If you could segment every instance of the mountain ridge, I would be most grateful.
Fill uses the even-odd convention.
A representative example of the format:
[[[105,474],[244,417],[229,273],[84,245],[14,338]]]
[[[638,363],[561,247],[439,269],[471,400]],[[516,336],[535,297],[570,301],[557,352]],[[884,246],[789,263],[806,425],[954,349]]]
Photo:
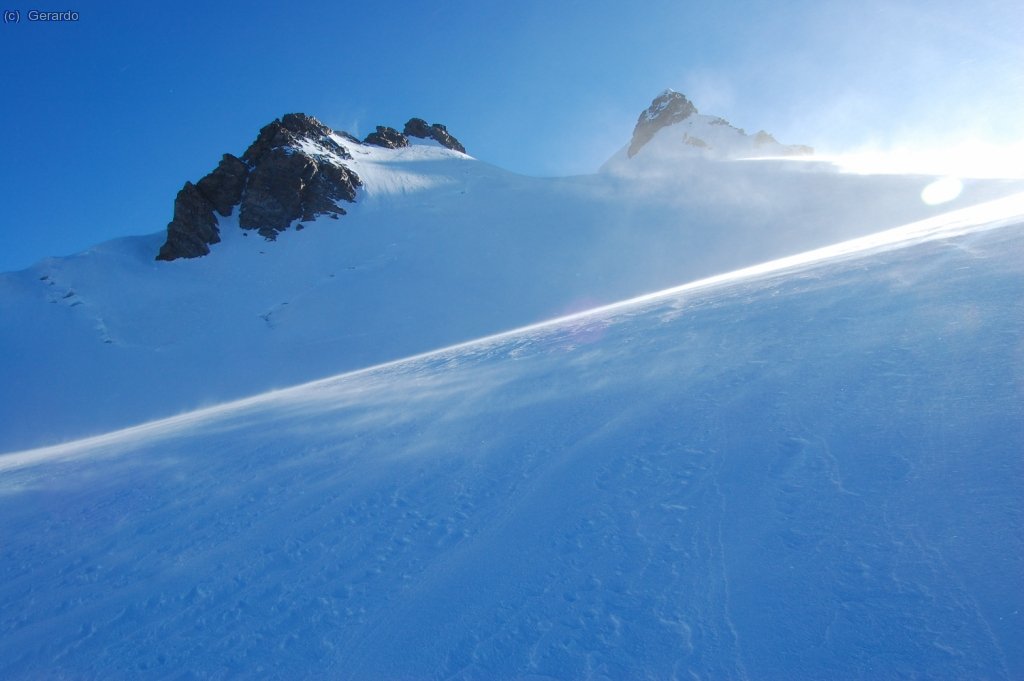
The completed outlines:
[[[503,170],[429,139],[405,136],[408,145],[380,146],[322,132],[296,142],[298,166],[310,168],[330,154],[318,140],[325,136],[347,149],[346,169],[360,181],[355,202],[340,201],[347,215],[339,221],[326,214],[269,234],[241,227],[241,210],[231,204],[239,183],[230,158],[223,169],[225,191],[209,189],[202,205],[219,240],[210,256],[154,262],[166,234],[123,238],[66,258],[50,258],[20,272],[0,274],[0,318],[19,320],[0,329],[0,407],[5,425],[0,431],[0,452],[52,444],[428,351],[886,229],[1008,194],[1022,184],[969,180],[955,199],[938,207],[922,203],[921,192],[933,177],[845,175],[825,163],[659,156],[658,146],[668,126],[627,164],[594,175],[535,179]]]
[[[465,147],[440,123],[429,125],[421,118],[411,118],[401,130],[379,125],[361,141],[349,133],[330,128],[314,117],[303,113],[288,113],[265,126],[240,158],[225,153],[218,167],[195,184],[187,181],[175,200],[172,221],[168,224],[166,240],[155,259],[167,261],[208,255],[210,246],[220,241],[216,215],[228,218],[237,205],[240,226],[270,240],[290,227],[298,228],[322,216],[336,219],[347,213],[341,203],[354,204],[362,181],[347,162],[352,160],[351,147],[371,145],[389,149],[408,147],[411,139],[433,141],[450,150],[466,153]],[[763,130],[751,136],[718,117],[700,115],[695,105],[683,95],[667,88],[640,114],[625,156],[629,161],[646,149],[648,155],[669,151],[677,156],[681,153],[710,159],[765,156],[810,155],[814,150],[802,145],[782,145]],[[651,152],[648,145],[660,147],[660,152]]]

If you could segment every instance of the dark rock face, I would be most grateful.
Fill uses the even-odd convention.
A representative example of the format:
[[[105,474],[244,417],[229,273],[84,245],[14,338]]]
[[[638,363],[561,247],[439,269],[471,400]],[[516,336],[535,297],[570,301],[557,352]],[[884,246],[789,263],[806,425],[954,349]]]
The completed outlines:
[[[449,133],[444,125],[437,123],[431,125],[432,134],[432,138],[446,148],[457,151],[461,153],[466,153],[465,147],[453,136]]]
[[[312,220],[321,215],[336,217],[346,212],[335,203],[341,200],[352,202],[361,183],[357,175],[340,161],[352,158],[348,150],[332,137],[332,130],[313,117],[302,114],[288,114],[261,129],[257,138],[240,159],[229,154],[224,156],[217,168],[194,185],[186,183],[175,202],[174,216],[168,227],[168,236],[156,259],[161,260],[198,257],[209,253],[209,245],[220,241],[215,212],[226,217],[240,204],[239,223],[242,228],[255,230],[270,240],[297,220]]]
[[[226,153],[216,169],[195,184],[187,183],[176,198],[173,218],[168,227],[167,239],[157,256],[158,260],[199,257],[209,253],[209,246],[220,241],[217,214],[227,218],[239,205],[238,220],[240,228],[256,231],[270,241],[297,221],[309,221],[324,215],[336,218],[346,213],[338,201],[354,202],[361,180],[344,162],[353,158],[343,143],[370,144],[392,149],[410,145],[408,135],[435,140],[447,148],[465,153],[465,148],[440,124],[428,125],[423,119],[413,118],[406,124],[404,134],[391,127],[379,126],[362,143],[347,133],[333,131],[314,117],[299,113],[287,114],[263,127],[255,140],[240,158]]]
[[[422,139],[431,138],[432,128],[427,124],[425,120],[418,118],[411,118],[406,124],[404,128],[404,134]]]
[[[407,137],[393,128],[382,126],[376,126],[376,132],[368,134],[363,143],[388,148],[397,148],[409,146],[409,141]]]
[[[287,147],[278,147],[266,151],[251,174],[239,216],[239,225],[244,229],[254,229],[267,238],[274,238],[277,232],[286,230],[293,220],[302,214],[302,191],[316,173],[315,162],[306,156],[294,153]]]
[[[265,238],[274,239],[277,233],[286,230],[295,219],[310,220],[324,214],[336,217],[346,212],[334,203],[338,200],[354,201],[359,183],[358,177],[345,167],[299,153],[288,147],[277,147],[266,152],[252,172],[242,201],[239,222],[240,228],[257,230]]]
[[[219,214],[225,217],[230,215],[234,206],[240,202],[249,170],[245,163],[231,154],[225,154],[217,168],[198,182],[197,186],[199,190],[213,205]]]
[[[428,126],[425,120],[418,118],[412,118],[406,124],[404,130],[405,135],[422,139],[433,139],[445,147],[462,153],[466,153],[465,147],[453,136],[449,133],[444,125],[437,123]]]
[[[295,219],[310,220],[324,214],[336,217],[346,212],[335,203],[339,200],[354,202],[356,189],[361,183],[357,175],[341,163],[339,159],[351,159],[351,153],[331,137],[333,131],[313,117],[302,114],[289,114],[265,127],[243,157],[253,168],[241,202],[239,225],[244,229],[255,229],[266,238],[273,239],[277,233],[286,230]],[[309,143],[322,153],[310,153]],[[303,151],[302,142],[308,143]]]
[[[653,100],[649,108],[641,113],[634,130],[633,136],[627,153],[629,158],[634,156],[654,135],[659,129],[681,121],[698,112],[695,106],[682,94],[670,90],[666,90]]]
[[[321,147],[327,152],[334,154],[343,159],[351,159],[349,152],[331,137],[333,131],[314,117],[299,113],[286,114],[286,115],[262,128],[257,138],[243,155],[242,160],[251,167],[259,163],[261,158],[272,149],[283,147],[297,147],[302,140],[307,140]]]
[[[357,189],[362,184],[357,175],[344,166],[327,163],[319,165],[311,180],[304,189],[302,203],[303,207],[302,220],[312,220],[321,215],[327,215],[334,218],[347,213],[337,202],[343,200],[350,203],[355,202]]]
[[[219,243],[220,239],[214,212],[214,206],[203,194],[198,187],[187,181],[178,194],[174,203],[174,216],[167,228],[168,235],[157,256],[156,260],[172,260],[179,257],[193,258],[209,254],[209,244]]]
[[[239,159],[229,154],[225,154],[217,168],[194,185],[188,181],[176,197],[173,217],[167,228],[168,235],[157,256],[157,260],[171,260],[181,257],[190,258],[209,254],[209,245],[220,242],[215,211],[226,217],[231,214],[233,208],[241,199],[249,168]]]

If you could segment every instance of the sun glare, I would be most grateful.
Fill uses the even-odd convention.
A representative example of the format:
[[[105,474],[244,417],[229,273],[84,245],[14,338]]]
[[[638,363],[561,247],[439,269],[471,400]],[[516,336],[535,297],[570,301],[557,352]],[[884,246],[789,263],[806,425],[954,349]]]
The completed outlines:
[[[952,177],[943,177],[925,186],[921,193],[921,198],[924,203],[930,205],[937,205],[949,202],[957,198],[963,190],[963,184],[958,178]]]
[[[825,157],[846,172],[862,174],[917,174],[939,176],[947,178],[1004,178],[1009,179],[1024,178],[1024,141],[1009,145],[999,145],[977,142],[967,142],[954,146],[930,149],[895,149],[886,151],[874,150],[861,151]],[[944,191],[948,191],[952,185],[947,183]]]

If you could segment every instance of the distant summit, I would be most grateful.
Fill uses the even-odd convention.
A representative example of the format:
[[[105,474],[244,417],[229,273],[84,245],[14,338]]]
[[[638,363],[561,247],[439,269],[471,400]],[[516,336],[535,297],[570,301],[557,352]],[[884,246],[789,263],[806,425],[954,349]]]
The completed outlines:
[[[654,135],[660,129],[677,123],[698,112],[694,104],[683,95],[670,89],[666,89],[654,99],[649,107],[641,113],[634,130],[628,153],[629,158],[634,156]]]
[[[209,246],[220,241],[218,216],[229,217],[238,205],[238,224],[242,229],[253,230],[269,240],[298,222],[310,221],[322,216],[337,218],[347,212],[338,202],[354,203],[362,181],[346,162],[353,159],[348,146],[370,145],[391,149],[410,146],[410,135],[465,154],[465,148],[440,124],[427,125],[423,119],[411,118],[401,133],[390,127],[380,126],[362,141],[345,132],[332,130],[314,117],[301,113],[289,113],[263,127],[255,140],[240,158],[226,153],[217,168],[196,183],[186,182],[175,199],[173,217],[167,228],[167,237],[155,259],[162,260],[199,257],[210,253]]]
[[[657,155],[667,155],[703,156],[715,158],[730,158],[801,155],[813,153],[813,148],[803,145],[785,145],[780,143],[771,135],[763,130],[751,135],[733,126],[723,118],[699,114],[697,107],[686,96],[667,88],[655,98],[647,109],[641,112],[625,155],[630,160],[644,149],[647,154],[652,146],[657,147]]]

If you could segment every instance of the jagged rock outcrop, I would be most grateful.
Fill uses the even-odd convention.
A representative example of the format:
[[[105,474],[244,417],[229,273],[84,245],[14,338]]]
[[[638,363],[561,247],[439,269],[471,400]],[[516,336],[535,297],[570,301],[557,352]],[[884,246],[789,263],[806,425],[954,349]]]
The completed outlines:
[[[277,233],[286,230],[294,220],[311,220],[320,215],[337,217],[346,213],[336,202],[341,200],[354,202],[360,181],[357,175],[341,163],[341,159],[352,159],[351,154],[331,136],[333,131],[315,118],[304,114],[287,114],[262,129],[257,139],[242,157],[252,168],[246,189],[242,198],[239,219],[240,228],[257,230],[265,238],[274,239]]]
[[[171,260],[182,257],[187,258],[199,257],[209,253],[209,245],[218,243],[220,239],[215,211],[226,217],[231,214],[233,207],[240,202],[249,168],[239,159],[229,154],[225,154],[217,168],[194,185],[188,181],[175,199],[173,218],[167,228],[168,235],[157,256],[157,260]]]
[[[231,215],[235,206],[239,206],[239,226],[255,230],[270,240],[297,220],[311,220],[321,215],[336,217],[345,213],[337,201],[354,201],[360,181],[357,175],[341,162],[352,158],[347,149],[337,141],[332,130],[313,117],[302,114],[288,114],[264,127],[240,159],[226,153],[217,168],[194,185],[188,182],[176,198],[173,218],[168,227],[168,235],[157,256],[158,260],[198,257],[209,253],[209,246],[220,241],[215,212],[225,217]]]
[[[338,202],[354,202],[361,182],[356,173],[344,163],[354,158],[343,143],[368,144],[393,149],[410,145],[408,136],[433,139],[448,148],[465,153],[465,148],[440,124],[429,125],[421,119],[413,118],[406,124],[405,133],[381,125],[362,142],[347,133],[332,130],[314,117],[292,112],[264,126],[241,158],[226,153],[216,169],[194,184],[187,182],[176,198],[173,218],[167,229],[167,238],[157,256],[158,260],[200,257],[210,252],[209,246],[220,241],[217,214],[226,218],[239,206],[238,223],[241,228],[252,230],[271,240],[298,221],[309,221],[325,215],[336,218],[346,213]]]
[[[177,194],[174,204],[174,216],[167,228],[167,239],[160,249],[157,260],[171,260],[181,257],[189,258],[198,257],[209,253],[209,245],[220,242],[219,232],[214,214],[215,207],[203,194],[196,185],[188,181]]]
[[[216,169],[198,182],[197,187],[200,191],[213,205],[217,212],[226,217],[230,215],[234,206],[240,202],[249,170],[245,162],[230,154],[225,154]]]
[[[667,89],[652,101],[651,105],[639,116],[627,154],[631,158],[662,128],[679,122],[698,112],[694,104],[683,95],[672,90]]]
[[[408,136],[423,139],[433,139],[446,148],[454,150],[462,153],[466,153],[465,147],[453,136],[449,133],[444,125],[437,123],[428,126],[425,120],[418,118],[412,118],[406,124],[404,128],[404,134]]]
[[[354,202],[360,181],[357,175],[341,163],[339,159],[351,159],[349,152],[331,137],[332,131],[314,118],[297,114],[290,114],[264,128],[257,139],[243,157],[253,166],[241,204],[238,224],[244,229],[254,229],[267,239],[274,239],[277,233],[285,230],[296,220],[311,220],[320,215],[337,217],[346,213],[336,202],[341,200]],[[308,145],[300,142],[312,143],[313,152]]]
[[[359,183],[358,178],[347,168],[300,154],[285,147],[269,150],[251,175],[241,207],[239,225],[244,229],[254,229],[267,239],[274,239],[278,233],[285,230],[296,220],[311,220],[321,215],[336,217],[345,214],[345,210],[336,204],[337,200],[354,201]]]
[[[290,113],[262,128],[256,140],[246,151],[242,158],[250,167],[257,165],[266,153],[276,148],[287,147],[299,148],[303,140],[308,141],[328,152],[336,155],[342,159],[352,159],[351,154],[331,136],[334,131],[312,116],[300,113]]]
[[[267,150],[251,174],[239,217],[239,227],[256,230],[266,238],[273,239],[277,233],[288,228],[294,220],[303,216],[303,193],[320,170],[314,160],[303,154],[296,153],[289,147],[279,147]]]
[[[397,148],[409,146],[409,141],[407,137],[393,128],[384,126],[377,126],[376,131],[368,135],[362,143],[388,148]]]

